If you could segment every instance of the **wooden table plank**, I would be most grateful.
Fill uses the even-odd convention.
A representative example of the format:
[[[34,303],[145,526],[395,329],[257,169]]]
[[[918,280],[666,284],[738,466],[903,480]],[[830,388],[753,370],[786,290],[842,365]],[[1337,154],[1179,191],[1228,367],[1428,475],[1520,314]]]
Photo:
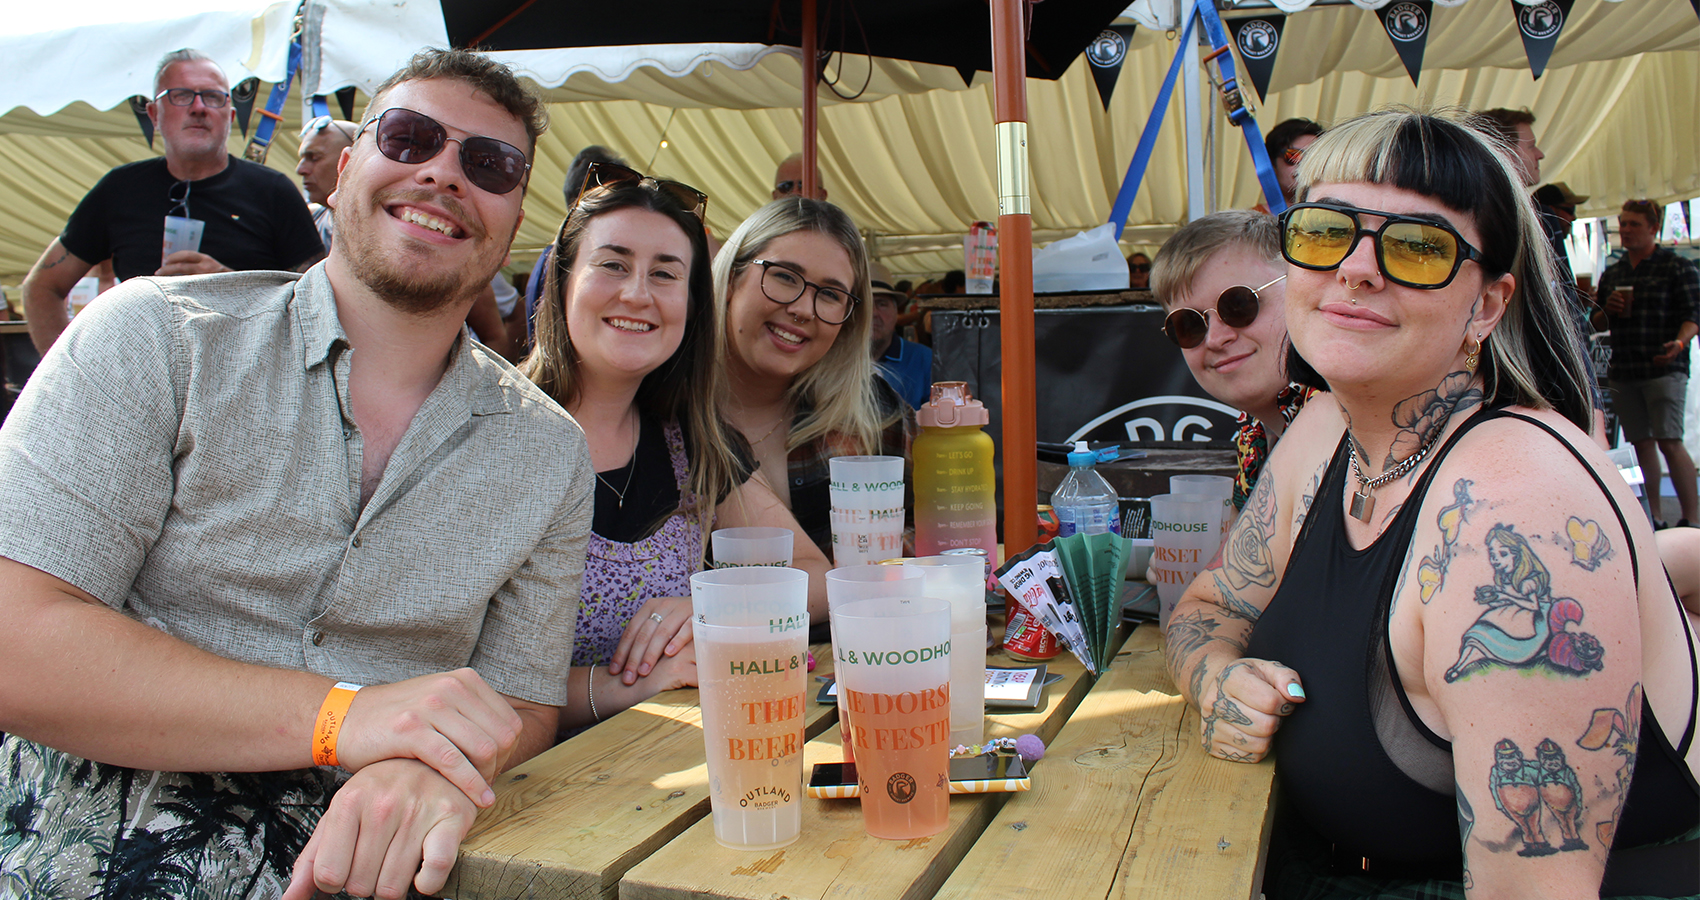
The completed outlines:
[[[621,874],[709,813],[707,775],[697,690],[666,692],[623,712],[505,773],[495,786],[496,802],[479,816],[460,848],[459,860],[441,895],[460,900],[511,900],[515,898],[614,898]],[[811,678],[804,733],[811,738],[837,723],[836,707],[813,701],[819,682]],[[816,676],[832,673],[832,658],[827,644],[811,647],[817,661]]]
[[[1032,791],[1013,796],[937,893],[939,900],[1072,897],[1252,898],[1259,887],[1270,818],[1273,762],[1247,765],[1210,758],[1199,746],[1197,716],[1174,689],[1163,668],[1160,635],[1153,626],[1136,630],[1105,675],[1088,695],[1037,768]]]
[[[908,841],[886,841],[866,835],[858,802],[807,800],[799,841],[778,850],[756,853],[726,849],[714,841],[712,821],[705,817],[648,859],[631,868],[620,881],[620,900],[679,900],[706,897],[764,900],[774,897],[801,898],[929,898],[986,827],[1011,794],[954,795],[950,804],[949,826],[940,835]],[[1048,687],[1041,709],[988,715],[987,737],[1035,733],[1049,743],[1085,695],[1092,682],[1078,662],[1064,653],[1048,665],[1064,679]],[[843,759],[838,730],[832,727],[805,747],[805,766]],[[993,665],[1015,664],[999,652],[987,661]]]

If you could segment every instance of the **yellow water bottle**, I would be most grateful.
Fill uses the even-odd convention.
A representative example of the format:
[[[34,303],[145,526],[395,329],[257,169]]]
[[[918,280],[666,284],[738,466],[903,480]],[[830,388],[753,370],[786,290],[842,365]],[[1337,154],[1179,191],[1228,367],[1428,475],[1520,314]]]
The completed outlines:
[[[969,397],[966,381],[935,382],[931,387],[931,399],[916,411],[921,430],[913,445],[916,551],[919,556],[937,555],[947,550],[971,547],[981,548],[996,562],[996,494],[993,440],[980,428],[990,420],[984,404]]]

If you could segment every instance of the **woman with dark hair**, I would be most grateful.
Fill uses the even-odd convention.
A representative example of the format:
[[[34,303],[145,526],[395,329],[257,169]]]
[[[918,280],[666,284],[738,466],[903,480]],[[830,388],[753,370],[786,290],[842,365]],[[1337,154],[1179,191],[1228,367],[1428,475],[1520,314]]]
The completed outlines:
[[[1263,889],[1269,897],[1509,897],[1688,896],[1700,892],[1700,793],[1694,735],[1696,640],[1661,570],[1651,530],[1614,466],[1585,435],[1593,412],[1571,320],[1555,292],[1543,235],[1511,165],[1464,122],[1405,111],[1378,111],[1331,129],[1307,149],[1299,169],[1299,202],[1281,217],[1291,378],[1329,392],[1310,400],[1274,451],[1219,560],[1192,585],[1172,616],[1165,640],[1170,673],[1201,712],[1203,745],[1222,758],[1255,762],[1274,747],[1285,802]]]
[[[561,710],[562,731],[584,727],[664,690],[697,684],[690,620],[689,576],[703,567],[708,534],[713,528],[764,525],[797,528],[794,520],[760,475],[753,475],[745,446],[715,410],[722,369],[716,362],[717,324],[702,217],[708,198],[689,186],[644,177],[624,166],[593,164],[584,190],[558,233],[537,316],[537,345],[521,371],[572,414],[585,431],[598,480],[568,692],[587,701]],[[811,571],[823,592],[826,559],[805,541],[797,541],[793,565]]]

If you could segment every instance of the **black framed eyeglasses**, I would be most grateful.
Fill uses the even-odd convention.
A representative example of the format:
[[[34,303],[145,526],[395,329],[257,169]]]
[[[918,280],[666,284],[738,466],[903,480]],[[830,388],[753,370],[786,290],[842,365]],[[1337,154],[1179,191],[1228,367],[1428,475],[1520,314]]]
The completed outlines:
[[[821,285],[808,281],[797,271],[781,263],[762,259],[752,259],[751,264],[763,267],[760,285],[765,296],[772,302],[788,306],[800,299],[807,289],[814,289],[813,315],[826,324],[840,325],[847,321],[858,300],[856,296],[844,290]]]
[[[183,88],[170,88],[162,91],[153,98],[157,101],[163,99],[172,105],[180,107],[192,106],[196,97],[200,98],[204,106],[210,109],[218,109],[226,107],[230,101],[230,94],[226,91],[210,89],[198,90]]]
[[[369,119],[355,136],[355,140],[375,123],[373,131],[377,147],[385,157],[403,164],[422,164],[438,156],[450,141],[460,144],[459,161],[468,181],[486,192],[499,195],[509,193],[522,183],[530,166],[523,151],[505,142],[490,137],[476,136],[460,139],[449,137],[443,125],[426,115],[406,108],[391,107],[375,119]]]
[[[1440,289],[1450,284],[1466,260],[1485,262],[1486,256],[1467,242],[1449,223],[1375,210],[1323,203],[1302,203],[1289,208],[1279,217],[1283,258],[1293,265],[1318,272],[1336,270],[1354,250],[1362,236],[1374,237],[1375,255],[1381,272],[1393,283],[1424,290]],[[1373,231],[1363,228],[1359,217],[1365,215],[1384,218],[1382,225]]]
[[[573,205],[575,209],[586,195],[597,189],[624,184],[648,182],[675,200],[688,212],[694,215],[702,222],[705,218],[708,198],[705,193],[691,186],[676,181],[660,179],[645,175],[629,167],[615,163],[596,161],[589,165],[581,190]]]
[[[1182,349],[1192,349],[1202,344],[1208,336],[1209,325],[1208,314],[1213,311],[1224,324],[1236,329],[1248,327],[1256,320],[1260,312],[1260,292],[1288,277],[1284,274],[1257,288],[1237,285],[1227,288],[1219,295],[1215,309],[1202,311],[1188,307],[1177,308],[1166,317],[1161,329],[1170,340]]]

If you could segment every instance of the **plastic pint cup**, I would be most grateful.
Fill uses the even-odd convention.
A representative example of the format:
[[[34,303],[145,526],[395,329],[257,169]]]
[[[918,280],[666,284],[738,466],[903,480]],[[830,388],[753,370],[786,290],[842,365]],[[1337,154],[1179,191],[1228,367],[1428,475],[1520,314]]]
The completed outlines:
[[[918,598],[922,596],[924,583],[921,571],[905,566],[861,565],[834,569],[825,574],[829,608],[829,615],[834,621],[834,633],[836,637],[836,617],[830,614],[842,605],[861,600],[896,597]],[[842,682],[835,677],[837,683],[836,697],[840,722],[841,741],[846,762],[854,762],[854,750],[850,732],[849,717]]]
[[[788,527],[741,527],[714,530],[710,536],[715,568],[746,566],[770,566],[787,567],[792,562],[794,534]]]
[[[1222,510],[1220,497],[1201,494],[1172,494],[1151,497],[1153,550],[1150,568],[1159,594],[1160,627],[1166,628],[1170,614],[1187,587],[1212,559],[1220,545]]]
[[[942,555],[909,560],[903,567],[919,569],[926,581],[925,596],[945,600],[951,604],[951,746],[980,744],[984,738],[986,638],[985,571],[983,559],[975,556]]]
[[[1169,481],[1171,494],[1203,494],[1220,498],[1224,506],[1222,532],[1225,534],[1235,515],[1232,503],[1234,479],[1227,476],[1200,474],[1184,474],[1171,476]]]
[[[871,836],[902,841],[937,834],[947,826],[950,707],[950,608],[947,602],[930,598],[885,598],[842,604],[836,612],[835,664],[849,708],[865,829]]]
[[[745,567],[705,571],[692,576],[693,626],[714,833],[718,843],[733,849],[766,850],[792,843],[801,831],[802,771],[807,680],[807,572],[777,567]]]
[[[896,456],[846,456],[829,459],[833,564],[841,566],[875,563],[902,555],[902,533],[904,525],[904,459]]]

